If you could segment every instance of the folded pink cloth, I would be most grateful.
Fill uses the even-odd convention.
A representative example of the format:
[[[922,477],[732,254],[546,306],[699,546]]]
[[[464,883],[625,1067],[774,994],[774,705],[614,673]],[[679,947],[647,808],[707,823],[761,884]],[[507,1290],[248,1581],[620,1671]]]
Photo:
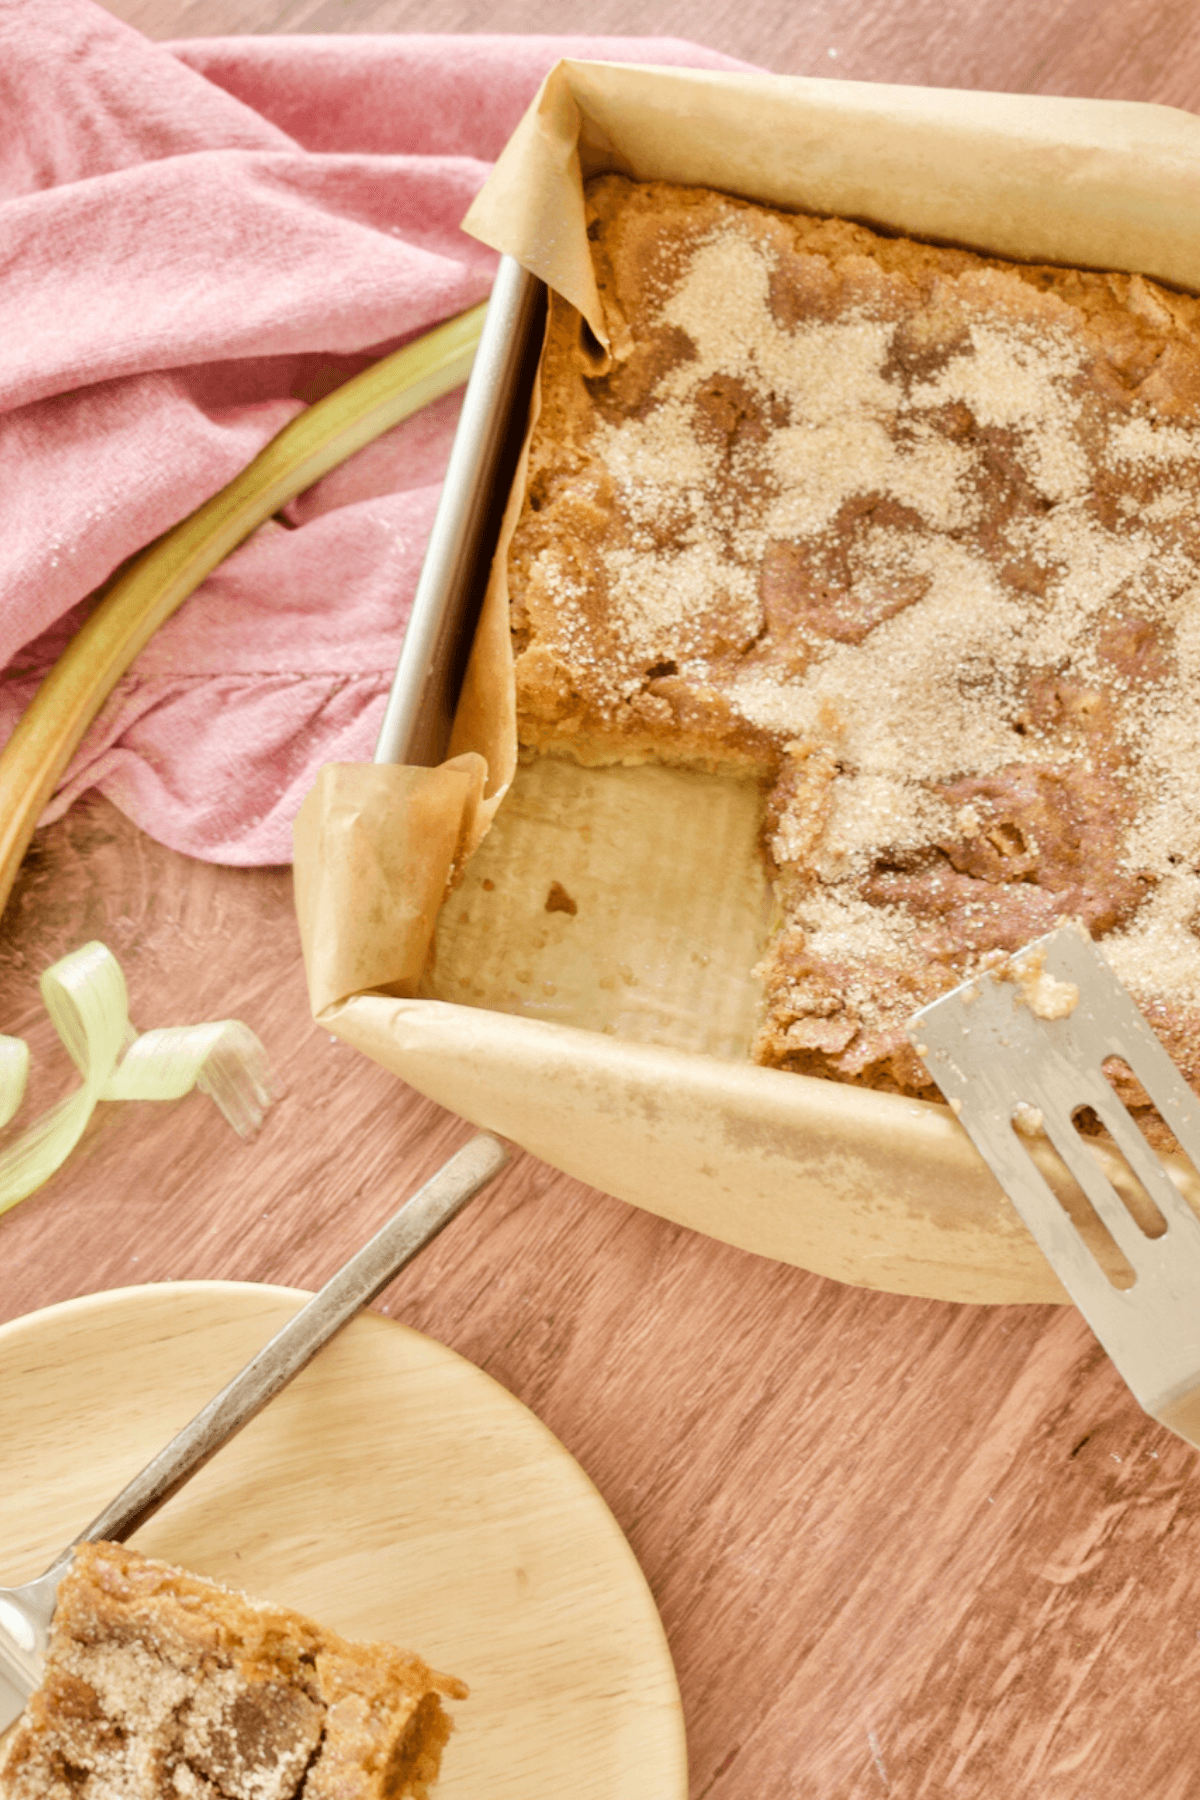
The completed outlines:
[[[0,742],[112,570],[226,484],[303,405],[400,343],[487,296],[495,257],[458,224],[547,70],[562,56],[715,67],[744,66],[690,44],[656,39],[445,37],[244,37],[155,45],[87,0],[0,0],[0,612]],[[158,840],[201,858],[241,864],[289,861],[291,820],[321,763],[371,757],[459,408],[455,395],[416,416],[319,483],[234,553],[152,640],[94,725],[44,817],[55,818],[86,788],[97,787]]]

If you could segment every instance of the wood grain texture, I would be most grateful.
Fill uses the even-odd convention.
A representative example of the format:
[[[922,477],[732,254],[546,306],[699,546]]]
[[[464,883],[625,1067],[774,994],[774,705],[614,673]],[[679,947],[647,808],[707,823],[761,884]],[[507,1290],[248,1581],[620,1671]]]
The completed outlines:
[[[140,1550],[314,1617],[354,1640],[391,1641],[466,1681],[471,1696],[452,1705],[456,1722],[438,1800],[555,1800],[568,1791],[581,1800],[623,1800],[642,1783],[663,1800],[685,1800],[686,1768],[675,1680],[653,1601],[617,1525],[585,1475],[531,1414],[465,1360],[405,1327],[362,1315],[137,1536]],[[31,1573],[39,1573],[90,1514],[169,1438],[183,1411],[197,1410],[297,1310],[301,1298],[276,1288],[222,1283],[141,1287],[64,1305],[0,1330],[0,1410],[19,1435],[0,1497],[0,1539]]]
[[[1195,1453],[1143,1417],[1073,1311],[1037,1308],[965,1308],[850,1290],[694,1236],[521,1158],[391,1287],[381,1307],[468,1356],[529,1404],[584,1465],[628,1534],[661,1609],[684,1697],[693,1800],[1001,1800],[1106,1800],[1129,1791],[1182,1800],[1200,1791],[1193,1713],[1200,1682],[1200,1483]],[[7,1318],[70,1295],[140,1280],[215,1276],[315,1286],[467,1132],[457,1122],[313,1029],[307,1016],[286,871],[212,870],[151,845],[102,802],[88,801],[37,840],[0,942],[0,1025],[32,1037],[43,1098],[69,1080],[66,1061],[39,1015],[35,976],[47,960],[97,935],[123,959],[139,1025],[235,1014],[258,1030],[288,1088],[256,1143],[241,1147],[199,1096],[168,1109],[103,1108],[70,1166],[0,1224],[0,1313]],[[544,0],[204,0],[113,0],[110,9],[157,37],[256,31],[582,30],[687,35],[781,72],[1200,104],[1200,15],[1175,0],[1018,0],[1006,9],[971,0],[826,0],[784,11],[764,0],[597,1],[585,11]]]
[[[414,32],[572,33],[671,36],[698,41],[776,73],[1000,91],[1079,95],[1139,100],[1192,108],[1200,95],[1200,13],[1180,0],[1016,0],[1004,7],[987,0],[813,0],[804,6],[781,6],[777,0],[603,0],[458,0],[252,0],[105,0],[107,9],[156,39],[263,33]]]

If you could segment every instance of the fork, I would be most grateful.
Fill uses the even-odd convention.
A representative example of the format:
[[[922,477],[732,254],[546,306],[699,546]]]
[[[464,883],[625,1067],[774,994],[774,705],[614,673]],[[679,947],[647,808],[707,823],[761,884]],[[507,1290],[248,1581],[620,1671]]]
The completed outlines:
[[[101,1540],[122,1542],[151,1517],[300,1371],[325,1343],[405,1267],[506,1164],[510,1148],[489,1133],[479,1133],[442,1167],[229,1382],[57,1557],[42,1575],[20,1587],[0,1589],[0,1734],[16,1719],[41,1678],[59,1586],[77,1544]]]

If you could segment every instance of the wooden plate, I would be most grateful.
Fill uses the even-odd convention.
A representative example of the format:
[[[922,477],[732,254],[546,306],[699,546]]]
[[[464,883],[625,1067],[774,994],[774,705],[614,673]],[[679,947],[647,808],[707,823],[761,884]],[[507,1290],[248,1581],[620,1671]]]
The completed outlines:
[[[137,1547],[239,1588],[296,1607],[349,1636],[392,1640],[469,1683],[472,1698],[454,1706],[457,1725],[446,1754],[437,1800],[683,1800],[687,1784],[682,1719],[673,1668],[655,1605],[631,1550],[600,1496],[571,1456],[526,1408],[486,1375],[445,1347],[377,1315],[363,1314],[136,1537]],[[120,1290],[54,1306],[0,1329],[0,1583],[34,1575],[303,1302],[295,1290],[234,1283],[180,1283]]]

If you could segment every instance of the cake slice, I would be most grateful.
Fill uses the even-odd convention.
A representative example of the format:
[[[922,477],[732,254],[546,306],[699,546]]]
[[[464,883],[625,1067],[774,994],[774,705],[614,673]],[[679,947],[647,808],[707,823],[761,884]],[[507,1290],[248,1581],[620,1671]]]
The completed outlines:
[[[354,1644],[280,1606],[255,1600],[116,1544],[80,1545],[60,1588],[45,1676],[0,1755],[0,1800],[424,1800],[436,1776],[451,1725],[440,1696],[465,1697],[465,1687],[388,1644]]]

